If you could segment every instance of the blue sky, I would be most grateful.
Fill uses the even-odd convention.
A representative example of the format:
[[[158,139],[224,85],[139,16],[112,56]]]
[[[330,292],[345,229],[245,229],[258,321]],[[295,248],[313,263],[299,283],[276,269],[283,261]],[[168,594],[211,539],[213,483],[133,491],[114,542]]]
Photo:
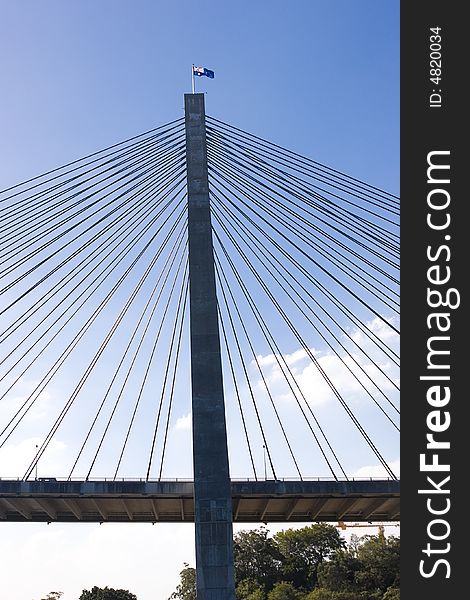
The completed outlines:
[[[2,134],[1,180],[17,181],[169,121],[183,114],[183,93],[190,91],[190,63],[214,69],[215,80],[198,79],[198,90],[207,92],[207,113],[391,191],[398,193],[399,95],[399,5],[397,1],[350,0],[285,2],[203,2],[191,1],[163,2],[110,0],[69,2],[47,0],[42,2],[3,3],[0,28],[2,91],[0,126]]]
[[[294,2],[165,2],[108,0],[71,2],[44,0],[2,3],[0,23],[0,70],[2,85],[0,187],[3,188],[183,115],[183,93],[191,91],[190,63],[214,69],[215,79],[198,78],[197,91],[205,92],[208,114],[397,194],[399,190],[399,2],[367,0],[318,0]],[[128,588],[138,594],[139,600],[165,599],[174,588],[183,561],[193,562],[192,526],[165,526],[159,531],[165,547],[158,545],[144,526],[136,528],[133,538],[127,526],[8,525],[3,525],[0,551],[7,576],[2,585],[10,600],[38,599],[54,588],[67,592],[63,600],[75,600],[82,588],[97,585]],[[160,556],[157,592],[154,581],[143,575],[147,562],[135,563],[131,571],[112,569],[118,559],[111,553],[98,570],[91,564],[78,576],[66,567],[88,556],[92,548],[106,549],[121,538],[124,549],[118,561],[130,562],[133,543]],[[48,561],[31,563],[31,578],[18,584],[16,556],[28,559],[41,548],[51,555]],[[398,460],[396,442],[389,442],[387,460]],[[178,435],[190,435],[182,421]]]

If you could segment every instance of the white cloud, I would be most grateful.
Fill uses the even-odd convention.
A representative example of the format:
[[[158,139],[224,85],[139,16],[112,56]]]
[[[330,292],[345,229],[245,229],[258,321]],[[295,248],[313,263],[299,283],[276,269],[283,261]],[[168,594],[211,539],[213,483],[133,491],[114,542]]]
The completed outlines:
[[[191,429],[192,420],[192,416],[190,412],[187,414],[182,416],[177,419],[174,428],[175,430],[186,431]]]
[[[296,369],[290,369],[309,404],[317,406],[334,399],[334,393],[317,366],[309,359],[305,351],[301,350],[290,355],[285,355],[286,360],[296,354],[295,362],[298,364]],[[341,394],[356,394],[363,389],[358,381],[346,367],[342,360],[333,354],[322,354],[315,352],[317,363]],[[286,401],[293,398],[291,394],[282,372],[278,365],[267,361],[263,363],[272,367],[263,371],[270,390],[279,401]],[[342,358],[359,378],[370,388],[372,387],[351,358]],[[260,391],[264,391],[265,387],[261,379],[257,381],[257,387]],[[302,360],[305,364],[299,364]],[[372,366],[376,373],[376,368]]]
[[[395,391],[393,383],[399,385],[398,369],[361,330],[357,329],[350,336],[369,357],[358,351],[357,347],[348,353],[339,349],[337,354],[330,351],[311,348],[310,352],[315,356],[318,366],[314,364],[306,351],[302,348],[282,356],[289,366],[304,395],[312,406],[318,406],[334,399],[335,394],[319,369],[321,369],[342,396],[358,399],[364,395],[365,389],[374,396],[379,396],[374,383],[384,392]],[[264,376],[272,393],[277,400],[285,402],[293,398],[274,354],[257,356],[257,362],[262,367]],[[367,328],[394,350],[398,350],[399,335],[378,317],[365,324]],[[265,386],[260,378],[257,382],[257,389],[265,392]],[[251,365],[257,367],[253,360]]]
[[[312,405],[320,405],[334,398],[334,396],[330,388],[322,375],[314,363],[309,363],[297,376],[298,383],[308,401]],[[318,359],[318,362],[323,369],[327,372],[331,370],[328,367],[328,363],[331,363],[330,357],[325,356]],[[335,377],[335,385],[338,383]]]
[[[353,474],[353,477],[362,478],[369,477],[378,478],[382,477],[386,478],[390,476],[382,465],[368,465],[360,468]],[[389,467],[398,478],[400,474],[400,460],[398,459],[387,464]]]
[[[366,322],[366,327],[382,341],[390,345],[394,345],[398,346],[399,342],[400,336],[379,317],[375,317],[372,321]],[[373,344],[368,337],[364,334],[362,330],[358,329],[350,336],[355,342],[363,348],[365,344],[370,345]],[[386,321],[396,327],[396,319],[392,318]]]
[[[291,366],[309,357],[308,356],[307,351],[303,349],[298,349],[292,353],[283,355],[284,359],[289,366]],[[257,361],[260,366],[264,366],[277,365],[277,360],[276,355],[270,354],[265,356],[261,355],[257,355]],[[320,353],[313,348],[309,348],[310,352],[314,355]],[[252,361],[252,365],[256,365],[254,361]]]
[[[257,355],[257,363],[261,366],[268,366],[276,364],[276,359],[274,354],[270,354],[265,356],[261,355]],[[252,361],[252,365],[255,365],[255,361]]]
[[[284,358],[289,366],[291,366],[307,358],[308,358],[308,354],[306,350],[302,349],[299,349],[290,354],[286,354]],[[315,350],[315,348],[309,348],[310,353],[314,355],[314,356],[319,354],[319,351]]]
[[[23,476],[33,459],[44,439],[37,437],[32,437],[16,443],[7,444],[0,449],[0,477],[14,477]],[[64,453],[67,447],[65,443],[59,440],[52,438],[38,464],[38,476],[54,475],[62,469]]]
[[[48,414],[53,400],[53,396],[47,387],[37,394],[36,389],[40,382],[31,380],[28,381],[21,378],[12,389],[2,400],[0,404],[0,410],[2,415],[2,419],[8,422],[19,409],[22,415],[27,408],[28,410],[24,418],[24,422],[36,421],[42,419]],[[20,408],[25,404],[24,409]],[[32,404],[30,400],[35,400]]]

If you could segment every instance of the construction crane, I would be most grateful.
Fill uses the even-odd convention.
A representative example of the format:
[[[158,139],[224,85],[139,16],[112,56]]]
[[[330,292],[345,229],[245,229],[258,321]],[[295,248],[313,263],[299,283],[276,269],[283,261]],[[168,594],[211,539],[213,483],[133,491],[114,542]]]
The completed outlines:
[[[384,535],[384,527],[389,526],[399,527],[400,523],[399,522],[393,523],[392,522],[388,523],[346,523],[343,521],[338,521],[337,528],[344,530],[348,528],[357,527],[368,527],[366,528],[374,527],[378,527],[378,535]]]

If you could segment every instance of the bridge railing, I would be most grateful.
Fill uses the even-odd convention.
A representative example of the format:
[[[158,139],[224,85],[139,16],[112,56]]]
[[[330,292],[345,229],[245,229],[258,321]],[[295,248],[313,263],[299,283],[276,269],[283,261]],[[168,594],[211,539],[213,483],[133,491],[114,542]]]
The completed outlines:
[[[297,481],[343,481],[347,482],[356,481],[392,481],[392,477],[340,477],[336,478],[332,477],[303,477],[302,479],[295,477],[264,478],[260,477],[257,479],[253,478],[231,478],[231,482],[282,481],[280,482]],[[94,477],[94,478],[85,479],[90,482],[184,482],[189,483],[193,482],[193,478],[164,478],[160,479],[156,478],[131,478],[121,477],[117,478],[111,477]],[[61,482],[74,481],[85,481],[83,478],[77,477],[68,478],[64,477],[39,477],[26,480],[27,481],[57,481]],[[0,481],[24,481],[19,477],[0,477]]]

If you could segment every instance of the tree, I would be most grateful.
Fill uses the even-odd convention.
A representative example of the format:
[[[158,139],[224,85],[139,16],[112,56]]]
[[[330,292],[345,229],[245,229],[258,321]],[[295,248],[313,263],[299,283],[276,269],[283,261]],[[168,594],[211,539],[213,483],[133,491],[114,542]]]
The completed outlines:
[[[382,595],[368,592],[356,592],[344,591],[338,592],[319,587],[315,589],[302,599],[305,600],[382,600]]]
[[[317,571],[320,564],[331,556],[335,551],[344,547],[345,542],[341,537],[336,527],[325,523],[318,523],[296,530],[290,529],[277,533],[274,537],[274,541],[282,556],[282,574],[285,579],[292,582],[298,588],[312,589],[317,580]]]
[[[348,548],[337,550],[330,560],[323,562],[318,568],[317,574],[319,587],[337,592],[352,591],[358,590],[356,579],[356,575],[362,569],[362,564],[357,557],[356,546],[350,544]]]
[[[115,589],[106,587],[102,588],[95,586],[90,590],[83,590],[81,596],[80,594],[79,600],[137,600],[137,597],[132,593],[127,590],[119,589]]]
[[[266,600],[266,594],[263,587],[259,583],[254,580],[249,579],[245,579],[238,583],[236,590],[236,600]]]
[[[363,592],[369,595],[376,593],[381,597],[390,588],[390,600],[394,600],[394,590],[399,588],[399,538],[390,537],[386,538],[382,533],[376,536],[365,536],[359,540],[354,540],[347,549],[337,551],[330,560],[322,564],[318,570],[318,583],[321,588],[336,592]]]
[[[380,600],[382,596],[367,592],[350,592],[346,591],[340,592],[332,591],[325,588],[317,588],[302,599],[305,600]]]
[[[53,592],[49,592],[45,598],[41,599],[42,600],[60,600],[60,599],[64,593],[60,591],[51,591]]]
[[[234,536],[234,551],[236,600],[400,600],[399,581],[399,559],[400,539],[392,536],[386,538],[381,531],[377,536],[352,537],[347,546],[335,527],[327,524],[315,524],[298,530],[289,529],[281,532],[270,538],[266,528],[240,532]],[[181,582],[169,600],[196,600],[195,570],[185,564],[180,574]],[[95,598],[84,597],[79,600],[95,600]]]
[[[256,589],[248,596],[247,596],[245,600],[264,600],[266,599],[266,595],[262,588],[260,587]]]
[[[267,596],[267,600],[302,600],[304,597],[304,593],[298,589],[290,582],[281,581],[275,584],[272,589]]]
[[[383,596],[383,600],[400,600],[400,589],[395,587],[390,587],[387,591]]]
[[[258,529],[250,531],[241,531],[234,536],[234,553],[235,579],[238,583],[245,579],[255,580],[264,590],[269,591],[279,578],[280,574],[282,556],[279,552],[272,538],[268,538],[268,530],[262,527]]]
[[[361,590],[380,591],[383,595],[390,587],[395,588],[399,588],[400,558],[400,539],[393,536],[385,537],[382,533],[375,536],[365,536],[362,544],[358,547],[357,556],[362,565],[360,570],[356,575],[356,581]]]
[[[184,567],[180,573],[180,582],[177,587],[175,592],[172,593],[169,600],[196,600],[196,573],[195,568],[189,567],[188,563],[184,563]]]

